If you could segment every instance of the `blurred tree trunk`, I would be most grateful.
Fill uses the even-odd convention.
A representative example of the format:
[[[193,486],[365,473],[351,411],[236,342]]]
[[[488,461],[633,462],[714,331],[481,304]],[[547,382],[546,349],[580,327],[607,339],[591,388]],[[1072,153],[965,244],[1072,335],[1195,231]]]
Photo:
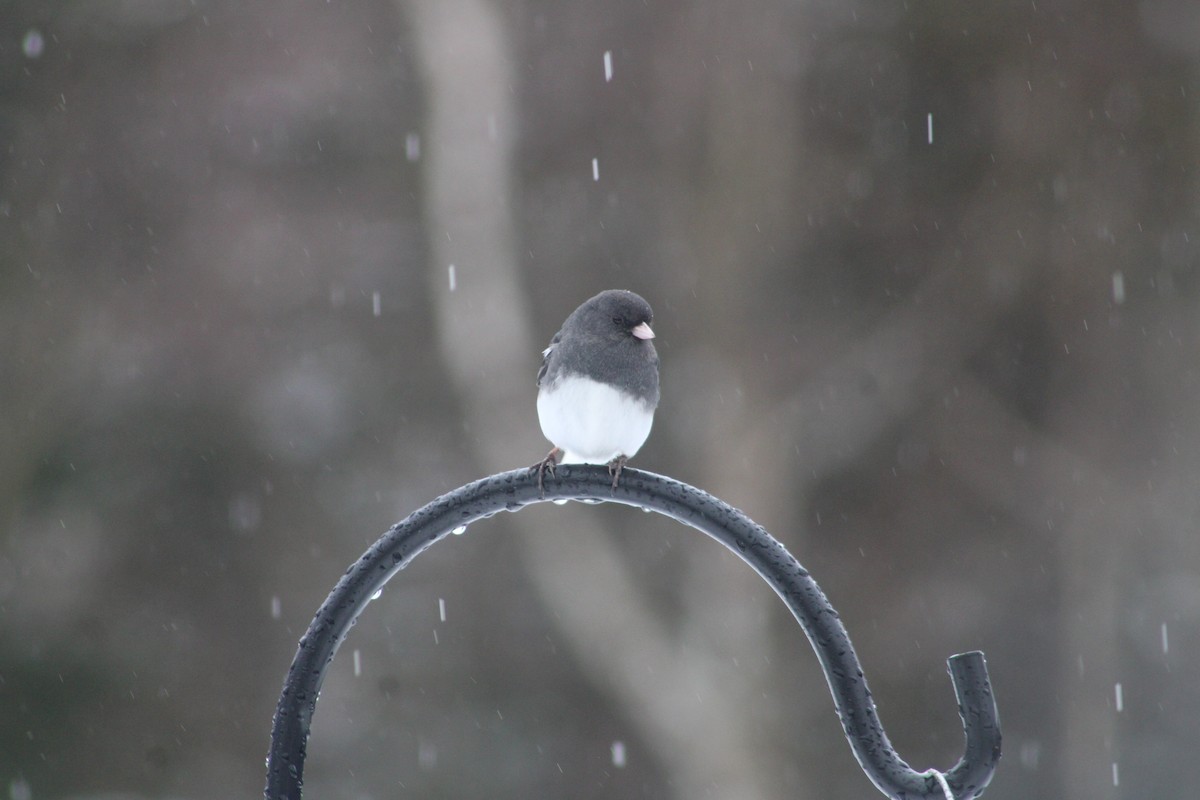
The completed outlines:
[[[430,290],[437,308],[438,343],[456,381],[481,465],[490,473],[537,460],[543,443],[533,433],[534,375],[541,344],[530,331],[531,313],[518,288],[523,284],[515,264],[513,157],[515,112],[511,84],[513,58],[503,20],[491,3],[478,0],[416,0],[399,8],[412,13],[430,108],[425,132],[426,228],[434,251]],[[719,678],[706,664],[703,645],[673,631],[652,611],[607,532],[579,508],[569,535],[555,529],[533,513],[522,515],[518,540],[532,580],[590,678],[621,706],[622,715],[640,727],[641,738],[656,748],[679,798],[704,797],[715,785],[721,795],[752,800],[770,795],[758,780],[751,724],[734,698],[713,694]],[[710,592],[690,597],[693,612],[724,603]],[[449,264],[456,264],[455,287],[452,292],[445,273]],[[696,638],[712,641],[714,630]]]

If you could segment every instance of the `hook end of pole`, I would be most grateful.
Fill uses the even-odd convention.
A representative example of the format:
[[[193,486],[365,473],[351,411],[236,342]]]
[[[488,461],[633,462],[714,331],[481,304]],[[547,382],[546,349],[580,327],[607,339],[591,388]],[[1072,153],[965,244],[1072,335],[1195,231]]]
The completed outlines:
[[[952,656],[946,661],[958,702],[960,715],[963,723],[966,745],[963,757],[947,776],[956,790],[955,797],[972,798],[978,797],[988,785],[999,762],[1002,742],[998,711],[983,652],[972,651]]]

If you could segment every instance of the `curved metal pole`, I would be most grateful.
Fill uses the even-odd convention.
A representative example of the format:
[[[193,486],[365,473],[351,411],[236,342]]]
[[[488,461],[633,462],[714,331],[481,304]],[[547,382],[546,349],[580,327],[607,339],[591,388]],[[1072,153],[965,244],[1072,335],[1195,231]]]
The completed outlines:
[[[884,794],[897,800],[943,800],[945,793],[934,772],[917,773],[895,753],[881,725],[862,670],[841,620],[811,576],[773,537],[737,509],[694,487],[663,476],[632,469],[625,469],[615,490],[604,466],[558,466],[556,477],[546,476],[544,497],[539,494],[535,472],[525,469],[496,474],[445,494],[390,528],[342,577],[299,642],[298,651],[288,673],[274,718],[265,797],[269,800],[299,800],[310,724],[325,672],[350,627],[374,594],[395,574],[429,546],[454,530],[501,511],[517,511],[527,505],[547,500],[610,501],[657,511],[710,535],[738,555],[772,586],[795,616],[811,642],[824,671],[848,741],[864,772]],[[982,652],[977,651],[951,656],[948,663],[967,739],[963,757],[943,777],[956,800],[980,797],[988,784],[1000,758],[1001,738],[998,715]]]

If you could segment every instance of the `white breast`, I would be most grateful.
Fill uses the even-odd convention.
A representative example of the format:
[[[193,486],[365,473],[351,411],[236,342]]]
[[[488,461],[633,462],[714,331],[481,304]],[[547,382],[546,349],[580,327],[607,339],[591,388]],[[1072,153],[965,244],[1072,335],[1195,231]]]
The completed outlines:
[[[606,463],[621,455],[633,457],[648,437],[652,425],[654,408],[607,385],[582,376],[574,375],[561,379],[552,386],[543,386],[537,398],[538,417],[543,433],[551,443],[565,451],[562,463]]]

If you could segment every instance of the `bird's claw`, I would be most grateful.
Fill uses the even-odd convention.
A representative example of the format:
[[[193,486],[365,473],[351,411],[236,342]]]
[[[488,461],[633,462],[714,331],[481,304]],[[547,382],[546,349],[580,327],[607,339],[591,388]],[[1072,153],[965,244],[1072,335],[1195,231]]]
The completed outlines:
[[[545,495],[543,480],[545,473],[548,471],[551,477],[555,477],[555,469],[558,463],[558,459],[563,455],[563,451],[559,447],[554,447],[545,458],[530,468],[537,470],[537,484],[539,491],[539,497],[544,499]]]
[[[621,473],[629,458],[624,455],[619,455],[607,464],[609,473],[612,477],[612,490],[616,491]]]

